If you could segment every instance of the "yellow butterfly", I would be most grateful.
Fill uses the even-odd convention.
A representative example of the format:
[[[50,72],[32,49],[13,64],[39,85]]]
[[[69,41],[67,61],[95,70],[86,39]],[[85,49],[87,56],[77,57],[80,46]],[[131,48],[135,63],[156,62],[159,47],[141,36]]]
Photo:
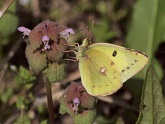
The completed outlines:
[[[84,39],[83,44],[77,48],[78,50],[79,51],[75,52],[77,60],[79,61],[79,67],[82,83],[85,88],[90,95],[95,96],[103,96],[112,94],[121,88],[124,82],[126,81],[137,73],[146,65],[148,61],[148,57],[146,54],[133,49],[126,48],[112,44],[106,43],[95,43],[89,46],[88,39]]]

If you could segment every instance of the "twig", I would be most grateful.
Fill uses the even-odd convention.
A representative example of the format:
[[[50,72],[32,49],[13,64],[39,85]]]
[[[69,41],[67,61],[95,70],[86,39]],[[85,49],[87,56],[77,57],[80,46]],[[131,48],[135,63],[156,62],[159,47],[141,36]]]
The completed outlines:
[[[13,47],[12,47],[7,56],[0,64],[0,68],[1,66],[0,70],[1,74],[0,72],[0,84],[2,82],[3,78],[8,66],[8,62],[11,60],[15,53],[18,49],[20,45],[21,41],[22,40],[18,40]]]
[[[6,120],[3,124],[10,124],[14,123],[14,122],[18,117],[20,114],[20,112],[16,112],[18,113],[15,113]]]
[[[1,18],[2,17],[4,13],[14,0],[5,0],[4,4],[3,5],[1,10],[0,11],[0,20]]]

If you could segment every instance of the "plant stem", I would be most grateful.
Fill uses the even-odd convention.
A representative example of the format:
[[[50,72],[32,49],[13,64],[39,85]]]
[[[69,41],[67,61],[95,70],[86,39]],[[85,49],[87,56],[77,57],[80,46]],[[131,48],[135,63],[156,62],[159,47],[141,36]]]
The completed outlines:
[[[48,108],[49,118],[50,124],[55,124],[54,119],[53,105],[52,96],[51,84],[48,80],[44,74],[44,82],[46,86],[47,98]]]

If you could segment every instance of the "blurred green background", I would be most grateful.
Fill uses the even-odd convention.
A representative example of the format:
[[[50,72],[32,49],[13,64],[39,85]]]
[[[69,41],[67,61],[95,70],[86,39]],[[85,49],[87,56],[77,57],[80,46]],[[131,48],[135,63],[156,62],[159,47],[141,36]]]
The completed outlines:
[[[165,1],[161,0],[153,1],[155,0],[0,0],[0,11],[3,15],[0,19],[0,123],[5,124],[14,124],[12,123],[21,124],[21,123],[28,124],[47,124],[48,120],[47,105],[44,84],[40,83],[40,80],[31,73],[25,56],[26,38],[22,39],[22,34],[16,30],[20,26],[24,26],[30,29],[32,29],[39,23],[45,20],[49,20],[57,22],[60,26],[66,26],[74,29],[77,34],[69,38],[69,43],[73,43],[77,42],[81,44],[83,39],[86,38],[86,34],[82,31],[88,27],[93,34],[93,38],[92,42],[106,42],[115,44],[139,50],[147,53],[150,58],[149,62],[147,66],[151,64],[155,66],[157,72],[162,84],[164,95],[165,79],[164,74],[165,70]],[[97,109],[97,117],[95,123],[98,124],[132,124],[136,122],[139,114],[139,108],[141,97],[142,86],[144,79],[147,67],[133,78],[127,81],[121,89],[116,93],[108,97],[114,100],[110,104],[104,100],[98,100]],[[69,62],[68,75],[63,82],[52,84],[54,107],[54,115],[56,119],[56,124],[69,124],[73,123],[72,118],[67,115],[59,115],[59,98],[71,81],[75,80],[75,81],[80,82],[80,78],[76,62]],[[8,8],[6,11],[3,9]],[[92,27],[93,20],[94,22]]]

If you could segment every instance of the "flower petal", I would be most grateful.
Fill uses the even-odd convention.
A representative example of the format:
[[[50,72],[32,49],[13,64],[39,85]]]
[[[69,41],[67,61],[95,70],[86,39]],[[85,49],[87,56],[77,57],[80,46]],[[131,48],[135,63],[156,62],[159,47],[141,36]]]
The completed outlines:
[[[78,97],[77,97],[73,99],[73,103],[80,104],[80,99],[79,101]]]
[[[67,38],[70,34],[75,34],[74,30],[72,28],[69,28],[65,29],[65,30],[60,32],[60,33],[62,36]]]
[[[45,35],[42,37],[42,41],[44,42],[45,41],[49,41],[49,37]]]
[[[28,29],[22,26],[17,28],[19,30],[17,31],[24,32]]]
[[[23,32],[23,33],[24,36],[22,37],[29,36],[29,34],[31,31],[31,30],[25,27],[21,26],[22,27],[18,27],[18,31]]]

